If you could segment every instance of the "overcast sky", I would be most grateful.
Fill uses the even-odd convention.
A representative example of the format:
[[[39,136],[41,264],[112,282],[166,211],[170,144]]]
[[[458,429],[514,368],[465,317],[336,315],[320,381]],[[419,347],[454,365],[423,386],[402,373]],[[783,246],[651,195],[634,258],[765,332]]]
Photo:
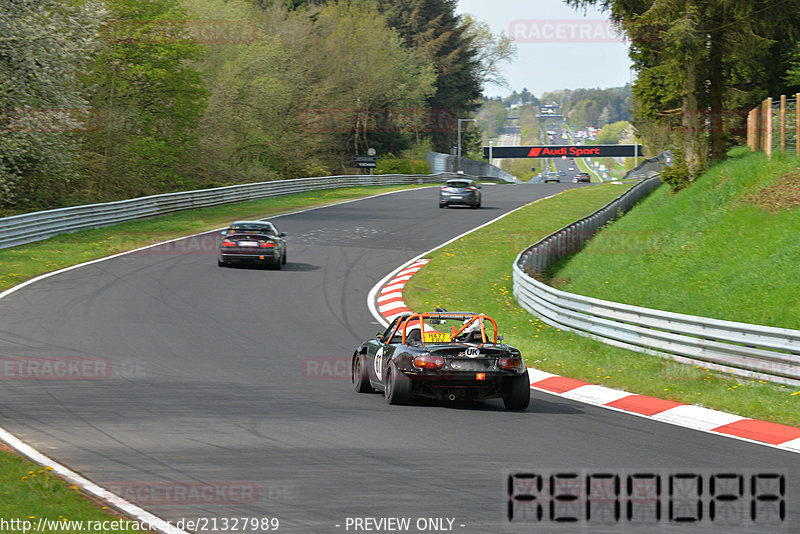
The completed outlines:
[[[459,0],[459,12],[471,14],[477,19],[488,23],[495,34],[503,32],[514,38],[517,45],[517,53],[513,63],[505,65],[504,72],[511,89],[493,86],[484,88],[487,96],[507,96],[513,89],[519,91],[526,88],[539,98],[544,91],[598,87],[603,88],[621,86],[631,81],[630,61],[627,55],[627,47],[608,25],[607,17],[595,9],[590,9],[584,14],[583,10],[573,10],[560,0]]]

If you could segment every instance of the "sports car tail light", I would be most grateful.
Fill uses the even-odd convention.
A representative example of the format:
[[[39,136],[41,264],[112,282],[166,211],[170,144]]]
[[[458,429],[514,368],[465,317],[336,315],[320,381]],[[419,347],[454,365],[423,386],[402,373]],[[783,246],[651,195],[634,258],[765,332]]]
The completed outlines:
[[[521,359],[514,357],[509,358],[499,358],[498,364],[501,369],[509,369],[520,368],[522,364]]]
[[[260,245],[261,248],[274,248],[275,246],[276,245],[272,242],[261,242]]]
[[[416,357],[413,362],[414,366],[421,369],[439,369],[444,365],[444,361],[442,357],[429,355],[422,355]]]
[[[233,247],[237,246],[237,243],[233,241],[228,240],[224,240],[222,243],[222,246],[225,247]]]
[[[476,191],[477,189],[476,187],[472,186],[471,186],[466,189],[469,191]]]

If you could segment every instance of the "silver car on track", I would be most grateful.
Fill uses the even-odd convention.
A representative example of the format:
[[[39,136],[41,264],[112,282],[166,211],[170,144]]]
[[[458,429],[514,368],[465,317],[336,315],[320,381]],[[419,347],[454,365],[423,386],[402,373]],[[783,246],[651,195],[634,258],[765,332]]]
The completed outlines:
[[[481,207],[481,186],[470,179],[462,178],[448,180],[440,189],[439,202],[439,207],[444,208],[453,205],[466,205],[476,209]]]

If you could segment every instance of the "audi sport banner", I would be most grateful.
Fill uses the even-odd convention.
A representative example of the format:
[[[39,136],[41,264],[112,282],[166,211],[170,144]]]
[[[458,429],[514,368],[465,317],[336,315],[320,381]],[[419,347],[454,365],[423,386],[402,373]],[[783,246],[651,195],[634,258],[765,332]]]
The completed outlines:
[[[544,146],[500,146],[492,148],[492,157],[497,159],[506,158],[540,158],[573,157],[624,157],[643,156],[641,145],[546,145]],[[484,159],[489,159],[489,147],[483,147],[483,155]],[[638,154],[635,153],[638,147]]]

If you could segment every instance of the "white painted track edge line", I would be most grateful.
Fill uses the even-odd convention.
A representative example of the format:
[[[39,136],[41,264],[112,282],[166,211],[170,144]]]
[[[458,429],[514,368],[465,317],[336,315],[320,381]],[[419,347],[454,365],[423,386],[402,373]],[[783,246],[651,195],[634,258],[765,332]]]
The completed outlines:
[[[386,328],[389,324],[378,311],[375,305],[377,295],[384,285],[401,271],[407,268],[412,264],[418,261],[425,259],[425,256],[451,243],[506,217],[511,214],[533,204],[553,197],[561,193],[560,192],[550,196],[535,200],[512,210],[466,232],[454,237],[447,241],[412,258],[393,270],[376,283],[370,290],[367,297],[367,305],[369,310],[375,319]]]
[[[125,514],[133,520],[142,523],[147,523],[152,529],[165,534],[190,534],[189,532],[179,529],[148,511],[122,498],[45,455],[4,429],[0,426],[0,440],[23,456],[40,465],[52,467],[54,473],[71,482],[85,492],[93,495]],[[225,227],[214,229],[187,235],[137,248],[70,266],[37,276],[10,288],[0,293],[0,300],[33,283],[65,272],[140,251],[185,239],[223,230]],[[310,211],[342,205],[392,194],[428,188],[437,186],[428,186],[420,188],[410,188],[387,192],[306,209],[284,213],[259,219],[264,220],[305,213]]]

